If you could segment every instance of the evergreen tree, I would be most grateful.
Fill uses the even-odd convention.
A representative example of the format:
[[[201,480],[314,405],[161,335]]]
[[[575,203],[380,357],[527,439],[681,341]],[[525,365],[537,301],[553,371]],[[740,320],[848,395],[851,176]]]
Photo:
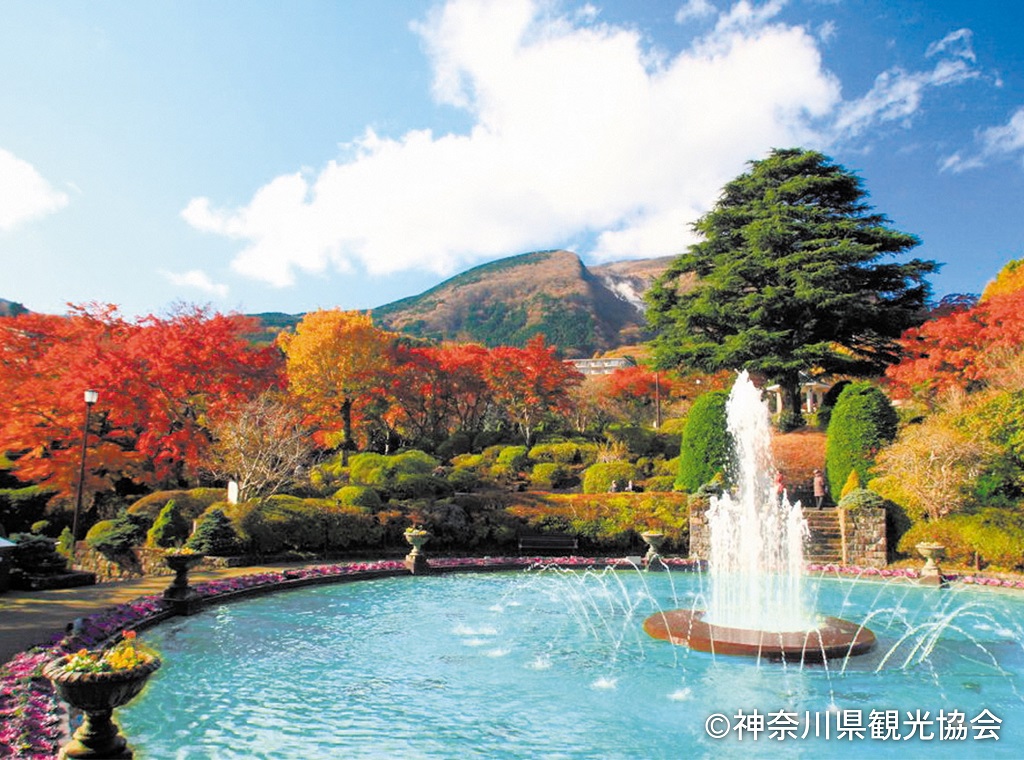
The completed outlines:
[[[147,545],[161,547],[171,547],[179,544],[188,538],[191,528],[191,522],[183,513],[182,509],[178,507],[174,499],[170,499],[161,510],[147,534]]]
[[[792,409],[799,410],[799,372],[808,370],[856,376],[875,376],[900,357],[896,340],[904,330],[920,321],[929,292],[924,276],[936,270],[936,263],[917,259],[901,264],[882,259],[907,252],[920,242],[915,236],[890,229],[887,218],[870,210],[860,178],[819,153],[798,149],[774,149],[766,159],[752,162],[750,170],[726,185],[715,207],[696,222],[693,227],[704,239],[675,261],[650,290],[648,319],[658,334],[653,345],[660,366],[684,365],[708,371],[746,368],[783,385]],[[699,278],[692,289],[683,288],[684,276],[693,273]]]
[[[213,509],[199,521],[195,531],[187,542],[186,546],[199,552],[216,556],[224,556],[236,554],[241,550],[241,543],[239,537],[225,513],[219,509]]]

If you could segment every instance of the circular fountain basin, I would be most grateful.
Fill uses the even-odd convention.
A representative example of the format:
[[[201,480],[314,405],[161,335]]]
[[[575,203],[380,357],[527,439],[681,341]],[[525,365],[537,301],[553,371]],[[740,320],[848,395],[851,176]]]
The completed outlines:
[[[835,578],[809,578],[809,606],[865,623],[879,639],[873,651],[847,661],[829,660],[829,666],[776,665],[752,658],[716,657],[649,637],[642,622],[661,611],[704,606],[706,580],[698,573],[623,571],[550,571],[410,576],[307,587],[207,606],[197,615],[168,619],[144,633],[165,662],[142,695],[115,716],[133,747],[144,757],[285,760],[328,757],[373,760],[384,757],[448,760],[458,757],[509,760],[542,756],[570,760],[697,757],[738,758],[797,756],[855,760],[865,757],[1024,758],[1024,595],[949,589],[942,592],[903,583],[871,583]],[[998,741],[951,741],[927,740],[905,733],[907,740],[872,740],[867,728],[873,712],[936,716],[955,707],[969,721],[989,710],[1003,722]],[[785,709],[802,721],[796,738],[781,742],[768,735],[712,737],[706,727],[710,715],[749,715],[755,707],[763,715]],[[864,717],[864,739],[826,737],[823,727],[851,710]]]
[[[786,631],[782,632],[724,627],[704,622],[704,610],[675,609],[650,615],[644,622],[644,630],[652,637],[700,651],[716,654],[750,656],[773,661],[812,663],[864,654],[874,648],[877,641],[873,632],[859,624],[833,617],[824,617],[817,629],[806,631]]]

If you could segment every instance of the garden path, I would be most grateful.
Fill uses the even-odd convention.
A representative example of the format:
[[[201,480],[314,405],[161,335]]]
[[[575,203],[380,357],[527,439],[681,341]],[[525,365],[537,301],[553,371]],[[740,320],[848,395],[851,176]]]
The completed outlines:
[[[24,591],[12,590],[0,595],[0,664],[5,663],[18,653],[38,644],[45,644],[55,637],[63,634],[67,626],[78,618],[95,614],[142,596],[160,594],[170,583],[171,575],[145,577],[123,581],[100,583],[92,586],[40,591]],[[287,568],[305,567],[305,564],[283,564],[238,567],[192,572],[189,576],[191,584],[264,572],[279,572]]]

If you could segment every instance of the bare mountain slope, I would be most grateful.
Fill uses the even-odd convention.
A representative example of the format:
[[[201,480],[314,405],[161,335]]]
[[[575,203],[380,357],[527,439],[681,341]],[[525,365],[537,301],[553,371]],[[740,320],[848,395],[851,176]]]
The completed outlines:
[[[561,250],[529,253],[502,259],[468,270],[415,297],[403,299],[373,310],[374,320],[386,328],[426,338],[475,342],[487,345],[521,345],[539,332],[570,356],[582,356],[643,340],[642,294],[657,275],[668,266],[669,258],[621,262],[588,269],[575,253]]]

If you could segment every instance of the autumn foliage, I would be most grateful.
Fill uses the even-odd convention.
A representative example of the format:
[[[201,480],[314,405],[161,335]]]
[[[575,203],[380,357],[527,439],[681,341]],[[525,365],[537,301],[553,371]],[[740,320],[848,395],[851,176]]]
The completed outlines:
[[[242,337],[254,327],[248,319],[183,308],[168,318],[148,317],[134,321],[123,318],[113,306],[91,305],[73,308],[67,316],[28,314],[0,319],[0,450],[12,458],[14,474],[22,481],[40,484],[67,502],[77,486],[86,389],[98,391],[99,399],[92,411],[88,443],[86,483],[89,492],[110,489],[122,479],[153,487],[187,482],[205,458],[210,441],[210,420],[229,413],[236,404],[275,383],[278,363],[276,350],[254,348]]]
[[[900,398],[917,398],[930,403],[944,392],[955,389],[971,392],[984,388],[991,378],[1024,343],[1024,288],[994,295],[981,301],[972,308],[952,313],[905,332],[900,342],[904,353],[904,361],[889,368],[887,374],[893,396]]]

